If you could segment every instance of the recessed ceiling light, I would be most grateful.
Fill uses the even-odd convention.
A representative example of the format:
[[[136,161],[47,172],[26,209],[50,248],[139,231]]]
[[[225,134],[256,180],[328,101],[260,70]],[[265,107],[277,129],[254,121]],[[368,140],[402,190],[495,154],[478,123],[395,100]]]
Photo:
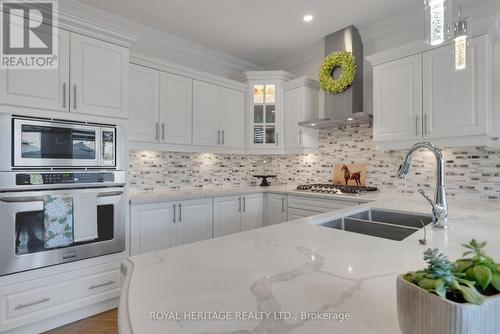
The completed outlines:
[[[346,121],[352,121],[355,119],[351,117],[346,119],[348,120]]]
[[[313,20],[313,16],[309,14],[308,14],[304,16],[303,19],[305,22],[309,22]]]

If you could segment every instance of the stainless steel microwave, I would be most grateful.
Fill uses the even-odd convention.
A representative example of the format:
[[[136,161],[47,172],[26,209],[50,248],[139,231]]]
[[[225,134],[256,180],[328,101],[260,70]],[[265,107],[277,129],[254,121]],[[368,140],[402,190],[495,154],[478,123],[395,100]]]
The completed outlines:
[[[34,119],[12,118],[12,166],[16,168],[31,167],[116,167],[116,127],[105,125]]]

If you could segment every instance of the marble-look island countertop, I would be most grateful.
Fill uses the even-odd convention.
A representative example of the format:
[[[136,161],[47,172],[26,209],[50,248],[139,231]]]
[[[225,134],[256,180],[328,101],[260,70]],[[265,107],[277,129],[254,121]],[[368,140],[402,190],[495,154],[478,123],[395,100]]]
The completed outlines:
[[[379,194],[374,202],[355,207],[192,244],[132,257],[124,262],[126,276],[119,311],[120,333],[281,333],[399,333],[396,306],[396,275],[424,267],[422,252],[429,247],[437,247],[454,259],[461,256],[463,249],[460,244],[474,238],[488,242],[488,251],[495,259],[500,259],[500,202],[450,199],[450,228],[446,230],[427,229],[428,246],[422,246],[417,240],[423,237],[423,229],[400,242],[327,228],[317,225],[343,215],[370,207],[395,209],[429,213],[430,207],[419,195]],[[184,312],[227,312],[231,320],[186,320]],[[349,316],[349,321],[300,319],[301,311],[310,316],[322,312],[332,317]],[[268,320],[263,313],[257,313],[262,319],[236,320],[237,312],[271,312]],[[171,320],[151,320],[152,312],[165,312],[163,316],[178,317]],[[290,314],[297,319],[278,319],[280,314],[286,317]]]

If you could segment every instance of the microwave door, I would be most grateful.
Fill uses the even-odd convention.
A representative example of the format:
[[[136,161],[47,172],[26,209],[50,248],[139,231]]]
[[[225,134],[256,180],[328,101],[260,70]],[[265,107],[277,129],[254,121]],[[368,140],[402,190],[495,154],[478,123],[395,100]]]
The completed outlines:
[[[100,129],[97,127],[26,120],[16,119],[14,123],[14,134],[13,139],[14,143],[14,167],[87,167],[100,165]]]

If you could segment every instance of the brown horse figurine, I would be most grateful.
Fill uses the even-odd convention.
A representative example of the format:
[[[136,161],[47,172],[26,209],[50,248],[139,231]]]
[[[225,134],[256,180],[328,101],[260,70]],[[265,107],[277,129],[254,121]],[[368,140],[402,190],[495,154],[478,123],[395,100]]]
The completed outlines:
[[[344,172],[344,177],[346,185],[348,185],[349,180],[355,180],[357,186],[360,186],[361,184],[361,180],[360,182],[361,176],[361,172],[356,172],[351,174],[351,173],[346,165],[343,165],[342,169],[340,170]]]

